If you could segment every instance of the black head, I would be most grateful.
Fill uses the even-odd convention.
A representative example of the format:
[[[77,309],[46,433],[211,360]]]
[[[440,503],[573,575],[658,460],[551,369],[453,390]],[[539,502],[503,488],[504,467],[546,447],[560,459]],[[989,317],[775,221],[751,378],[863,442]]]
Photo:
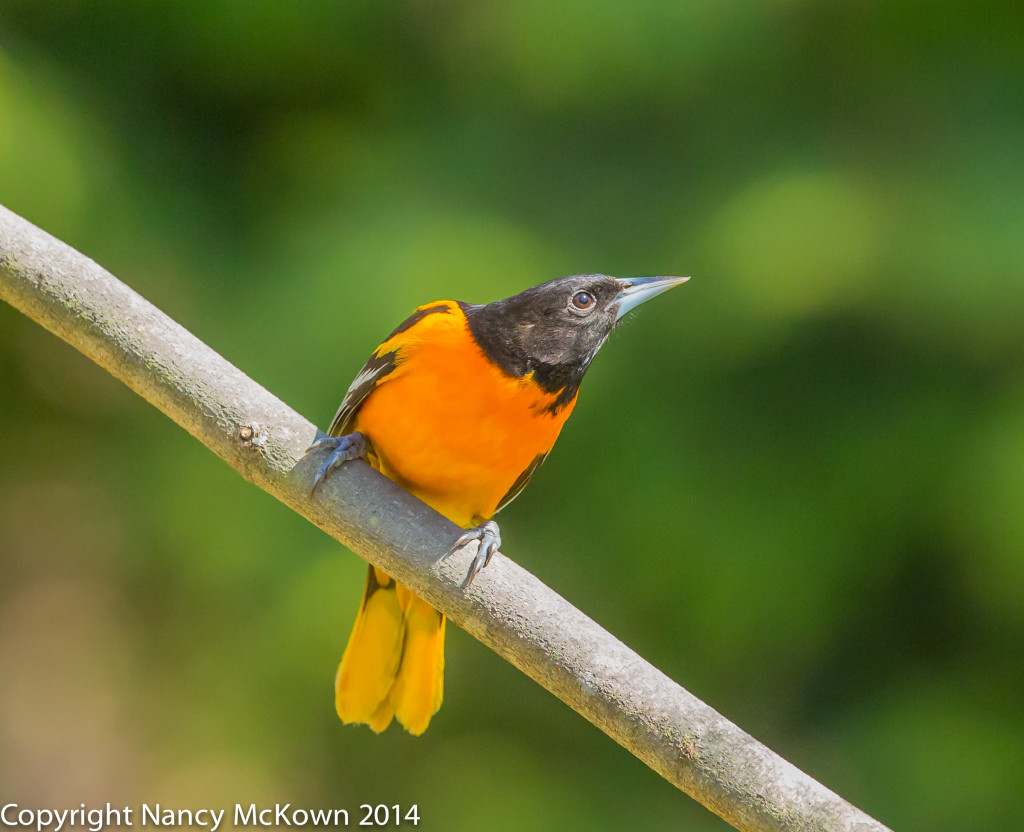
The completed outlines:
[[[518,378],[534,373],[534,380],[546,391],[560,393],[552,408],[557,410],[572,400],[591,361],[623,315],[639,303],[688,278],[644,278],[622,279],[592,274],[566,277],[547,282],[506,299],[481,306],[464,306],[472,334],[486,355],[505,372]]]

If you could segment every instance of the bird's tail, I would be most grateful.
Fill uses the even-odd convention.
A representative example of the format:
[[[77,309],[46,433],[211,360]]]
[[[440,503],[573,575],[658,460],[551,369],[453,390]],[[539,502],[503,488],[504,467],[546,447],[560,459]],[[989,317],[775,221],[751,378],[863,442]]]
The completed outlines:
[[[336,708],[339,716],[345,723],[365,723],[376,732],[382,732],[395,717],[413,736],[422,734],[441,705],[443,694],[445,616],[385,573],[371,565],[361,606],[336,676]]]

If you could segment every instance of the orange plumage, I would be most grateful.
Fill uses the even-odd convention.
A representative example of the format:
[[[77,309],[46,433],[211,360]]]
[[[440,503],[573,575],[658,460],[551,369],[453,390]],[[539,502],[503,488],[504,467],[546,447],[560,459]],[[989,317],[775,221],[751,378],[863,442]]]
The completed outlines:
[[[370,443],[369,461],[375,468],[464,529],[491,518],[515,481],[539,455],[549,452],[576,400],[554,412],[545,412],[556,396],[541,389],[530,377],[512,378],[488,360],[470,332],[466,316],[456,301],[442,301],[420,307],[417,311],[434,310],[380,345],[373,355],[396,354],[396,368],[378,380],[347,427],[364,435]],[[444,616],[380,570],[371,566],[364,599],[336,678],[336,709],[345,722],[367,723],[375,732],[385,729],[395,715],[411,734],[421,734],[443,699]]]
[[[575,405],[578,388],[587,367],[621,316],[635,305],[686,278],[637,278],[621,280],[601,275],[580,275],[551,281],[507,299],[480,306],[445,300],[421,306],[376,349],[348,390],[326,436],[316,440],[311,450],[329,447],[335,449],[317,473],[317,484],[339,463],[362,456],[379,471],[469,532],[463,538],[481,540],[468,581],[483,567],[501,540],[490,518],[519,493],[548,454]],[[336,709],[343,722],[364,723],[379,733],[396,718],[411,734],[423,733],[443,699],[445,616],[382,571],[371,565],[363,600],[336,677]]]

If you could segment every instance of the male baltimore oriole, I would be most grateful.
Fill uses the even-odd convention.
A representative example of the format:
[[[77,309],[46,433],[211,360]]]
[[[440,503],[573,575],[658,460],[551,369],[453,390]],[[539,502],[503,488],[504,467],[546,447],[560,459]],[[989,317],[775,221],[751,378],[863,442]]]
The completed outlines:
[[[447,299],[420,306],[375,350],[349,388],[326,434],[320,434],[309,450],[331,449],[317,473],[314,488],[339,464],[359,457],[467,531],[452,547],[452,551],[476,539],[478,547],[466,581],[468,585],[502,543],[497,524],[490,518],[517,496],[546,457],[575,404],[580,383],[593,357],[625,314],[640,303],[684,281],[685,277],[616,278],[592,274],[558,278],[506,299],[479,306]],[[380,733],[396,718],[412,734],[421,735],[442,703],[445,616],[371,564],[359,612],[336,676],[336,710],[345,723],[364,723]]]

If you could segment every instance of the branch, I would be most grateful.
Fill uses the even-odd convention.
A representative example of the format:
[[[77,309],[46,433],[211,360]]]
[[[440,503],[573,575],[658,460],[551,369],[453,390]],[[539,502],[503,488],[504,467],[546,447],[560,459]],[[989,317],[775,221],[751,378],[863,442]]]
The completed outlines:
[[[0,206],[0,297],[81,351],[178,423],[249,480],[406,585],[582,715],[672,783],[741,830],[864,831],[887,829],[752,738],[641,658],[525,570],[499,554],[466,591],[460,587],[470,562],[469,553],[439,559],[462,530],[360,461],[337,470],[312,499],[309,495],[316,461],[303,455],[316,430],[310,423],[94,262]]]

